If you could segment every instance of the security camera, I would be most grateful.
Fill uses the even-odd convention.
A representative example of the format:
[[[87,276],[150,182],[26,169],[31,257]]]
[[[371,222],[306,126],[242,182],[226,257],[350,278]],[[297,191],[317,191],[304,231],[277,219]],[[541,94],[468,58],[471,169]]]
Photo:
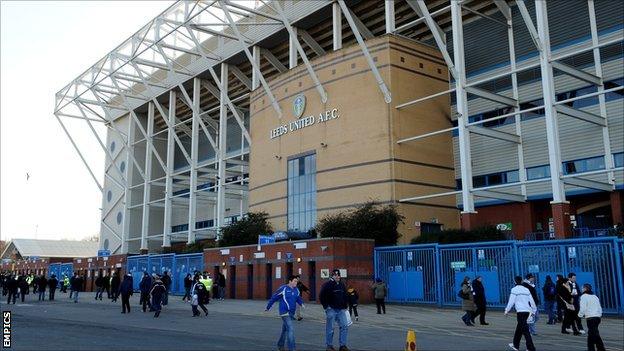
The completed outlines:
[[[327,144],[323,142],[320,143],[321,147],[325,148],[326,146],[327,148]]]

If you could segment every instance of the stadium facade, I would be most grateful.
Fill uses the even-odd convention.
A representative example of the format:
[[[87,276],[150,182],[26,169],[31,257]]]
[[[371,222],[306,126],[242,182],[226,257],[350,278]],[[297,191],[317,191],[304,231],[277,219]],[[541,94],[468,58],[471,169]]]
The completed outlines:
[[[218,237],[219,229],[251,211],[267,211],[275,230],[307,232],[325,215],[348,209],[371,200],[396,205],[406,219],[400,230],[403,243],[422,233],[460,227],[468,229],[487,224],[497,225],[520,238],[535,231],[559,238],[571,236],[574,231],[605,228],[621,223],[624,203],[624,48],[624,3],[617,1],[342,1],[220,1],[177,2],[56,94],[55,115],[103,194],[100,245],[114,253],[154,252],[175,243]],[[95,175],[65,124],[71,121],[87,124],[106,155],[104,182]],[[106,141],[99,137],[97,126],[106,126]]]

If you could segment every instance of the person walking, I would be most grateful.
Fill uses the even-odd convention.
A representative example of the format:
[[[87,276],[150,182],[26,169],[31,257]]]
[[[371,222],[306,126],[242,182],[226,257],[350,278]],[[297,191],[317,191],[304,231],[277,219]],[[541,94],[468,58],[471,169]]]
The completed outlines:
[[[68,292],[67,291],[67,289],[70,285],[70,280],[68,276],[66,275],[64,275],[61,290],[64,293]]]
[[[27,277],[23,275],[21,275],[18,279],[18,287],[21,300],[23,304],[25,300],[25,295],[29,295],[29,287],[27,279]]]
[[[161,279],[158,277],[154,280],[154,285],[150,291],[150,295],[152,299],[152,309],[155,311],[154,318],[158,318],[161,312],[163,299],[166,293],[166,289]]]
[[[350,286],[347,290],[349,313],[357,322],[359,318],[357,308],[359,301],[359,295],[356,289]]]
[[[11,304],[11,299],[13,303],[15,305],[18,292],[18,286],[19,284],[18,277],[12,275],[7,278],[6,283],[5,281],[8,296],[7,301],[7,305]]]
[[[111,298],[112,302],[116,302],[119,294],[119,289],[121,282],[121,280],[117,273],[118,272],[113,272],[112,275],[110,282],[111,296]]]
[[[578,315],[580,306],[580,302],[581,290],[578,285],[576,281],[576,274],[572,272],[568,274],[568,284],[570,288],[574,310],[572,317],[573,323],[575,323],[578,329],[580,334],[585,334],[582,324],[581,320]]]
[[[474,326],[473,322],[476,308],[474,301],[474,294],[473,289],[470,282],[470,279],[467,275],[462,281],[460,290],[459,295],[462,300],[462,309],[465,313],[461,318],[466,326]]]
[[[105,291],[106,289],[107,295],[107,299],[111,300],[110,286],[111,288],[111,282],[112,276],[111,278],[110,273],[108,273],[103,279],[103,287]]]
[[[163,299],[163,305],[167,305],[168,303],[168,296],[170,289],[172,281],[168,273],[169,272],[165,270],[161,279],[162,282],[166,290]]]
[[[128,313],[130,313],[130,304],[129,300],[133,293],[133,280],[131,274],[126,274],[124,277],[123,282],[121,283],[119,291],[121,295],[122,305],[122,313],[126,314],[126,308]]]
[[[74,273],[69,280],[69,284],[70,292],[69,298],[72,299],[74,290],[73,290],[75,285],[74,282],[75,280],[78,275],[77,273]]]
[[[527,324],[527,319],[536,312],[537,307],[529,290],[524,286],[522,277],[516,276],[514,279],[516,285],[511,291],[508,302],[504,312],[506,317],[513,307],[516,311],[517,323],[513,338],[513,342],[508,345],[511,350],[518,351],[520,346],[520,340],[524,335],[527,351],[535,351],[535,347]]]
[[[152,286],[152,279],[150,275],[145,271],[144,272],[143,276],[139,284],[140,296],[140,303],[142,306],[142,312],[146,312],[147,310],[148,305],[151,312],[152,309],[150,299],[150,293]]]
[[[296,350],[294,328],[293,322],[297,304],[303,307],[304,305],[300,292],[297,288],[298,278],[295,274],[288,277],[288,283],[278,288],[268,302],[265,311],[269,311],[275,302],[279,301],[279,315],[282,319],[282,330],[279,338],[277,344],[279,350],[285,350],[284,346],[287,344],[288,350],[292,351]]]
[[[373,283],[372,288],[377,310],[377,314],[386,313],[385,303],[385,299],[387,295],[387,287],[385,283],[380,278],[376,278],[375,282]]]
[[[198,281],[192,286],[192,294],[196,300],[196,304],[194,306],[192,303],[193,316],[199,316],[200,314],[197,307],[200,307],[206,316],[209,314],[207,309],[205,306],[206,301],[208,301],[208,292],[204,285]]]
[[[182,300],[184,302],[188,300],[190,302],[192,297],[191,290],[193,283],[192,277],[190,273],[189,273],[185,276],[184,281],[184,285],[185,293]]]
[[[557,322],[562,323],[564,314],[566,308],[564,303],[561,299],[557,297],[556,302]],[[559,292],[563,287],[563,285],[566,281],[563,275],[559,274],[557,274],[557,279],[555,283],[555,289],[556,291],[558,297],[559,295],[558,291]]]
[[[76,273],[72,281],[71,290],[72,288],[74,299],[74,303],[78,302],[79,293],[82,289],[83,285],[83,278]]]
[[[56,278],[55,274],[52,274],[49,280],[48,279],[49,295],[49,300],[52,301],[53,301],[55,296],[55,292],[57,288],[58,284],[58,280]]]
[[[561,327],[561,334],[570,334],[570,330],[574,331],[574,335],[581,335],[578,329],[574,319],[576,314],[575,308],[573,304],[572,291],[570,286],[567,281],[557,287],[558,300],[560,300],[564,306],[564,314]]]
[[[98,300],[96,299],[102,300],[102,296],[104,289],[104,278],[101,273],[100,273],[96,279],[95,280],[96,291],[95,300]]]
[[[536,327],[535,326],[538,319],[539,311],[538,313],[540,302],[539,297],[536,290],[535,285],[535,277],[532,273],[528,273],[525,280],[523,280],[522,285],[528,289],[535,303],[537,309],[533,316],[533,318],[529,319],[528,324],[531,335],[537,335]]]
[[[578,317],[586,319],[588,330],[587,345],[588,351],[605,351],[605,347],[599,333],[598,327],[601,321],[602,310],[599,298],[593,293],[591,284],[583,284],[583,293],[580,298]]]
[[[48,283],[48,282],[44,275],[41,275],[36,281],[37,286],[38,290],[38,300],[41,301],[45,301],[45,294]]]
[[[483,278],[481,276],[477,276],[472,282],[472,286],[474,293],[474,302],[476,306],[476,312],[472,317],[471,322],[474,324],[477,316],[479,316],[480,325],[490,325],[485,321],[486,309],[486,304],[487,306],[485,291],[482,281]]]
[[[339,351],[348,351],[347,343],[349,326],[347,317],[348,301],[346,288],[344,284],[340,281],[341,277],[339,269],[334,269],[329,280],[322,285],[319,296],[322,305],[326,315],[326,351],[334,351],[333,342],[334,330],[333,325],[335,321],[339,327]]]
[[[219,272],[217,278],[218,296],[219,300],[224,300],[225,294],[226,280],[225,275],[221,272]]]
[[[309,289],[301,280],[301,279],[300,275],[297,275],[297,280],[298,280],[297,284],[297,288],[299,291],[302,298],[303,300],[303,294],[305,293],[309,295]],[[302,310],[301,305],[296,305],[296,319],[297,321],[301,321],[303,319],[302,314]]]
[[[556,299],[557,301],[556,287],[550,275],[547,275],[545,281],[544,285],[542,288],[544,299],[544,308],[546,313],[548,313],[548,320],[547,324],[551,325],[556,323],[555,305]]]

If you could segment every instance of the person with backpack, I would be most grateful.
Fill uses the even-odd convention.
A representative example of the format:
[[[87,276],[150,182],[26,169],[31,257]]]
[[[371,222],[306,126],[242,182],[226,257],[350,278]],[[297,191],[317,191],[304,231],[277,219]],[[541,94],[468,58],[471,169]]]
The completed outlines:
[[[462,309],[465,313],[461,318],[466,326],[475,326],[472,322],[474,319],[474,315],[476,310],[476,306],[474,302],[474,294],[472,286],[470,282],[470,278],[466,276],[461,284],[460,290],[458,294],[462,301]]]
[[[356,289],[350,286],[347,290],[347,294],[349,309],[349,314],[354,317],[355,321],[358,321],[359,317],[357,308],[359,300],[359,295]]]
[[[546,313],[548,313],[548,320],[547,324],[551,325],[556,324],[555,305],[556,299],[557,301],[556,287],[550,275],[547,275],[545,281],[544,285],[542,288],[544,299],[544,308]]]
[[[205,315],[208,316],[208,311],[206,307],[205,308],[205,304],[209,299],[209,294],[207,289],[198,279],[193,286],[191,290],[192,297],[192,304],[193,316],[199,316],[200,314],[198,307],[201,308]]]
[[[279,301],[279,315],[283,321],[282,330],[277,345],[279,350],[283,350],[286,343],[288,346],[288,350],[292,351],[296,350],[294,328],[293,322],[297,303],[303,307],[305,305],[297,288],[298,279],[296,275],[290,275],[288,278],[288,283],[278,288],[268,302],[265,311],[269,311],[275,302]]]
[[[380,313],[386,314],[385,302],[385,298],[388,292],[386,284],[380,278],[376,278],[375,282],[372,286],[374,297],[376,304],[377,310],[377,314],[382,314]]]
[[[516,276],[514,279],[516,285],[511,291],[507,305],[504,311],[504,315],[507,316],[509,312],[514,307],[516,311],[517,323],[512,343],[508,344],[510,350],[519,351],[520,340],[524,335],[527,351],[535,351],[535,346],[534,346],[527,322],[531,315],[535,313],[537,309],[537,307],[529,290],[522,284],[523,280],[521,276]]]

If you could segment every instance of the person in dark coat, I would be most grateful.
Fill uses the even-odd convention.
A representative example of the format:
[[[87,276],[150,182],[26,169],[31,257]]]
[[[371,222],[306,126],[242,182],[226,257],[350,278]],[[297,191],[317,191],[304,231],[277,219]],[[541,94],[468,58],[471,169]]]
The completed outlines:
[[[17,296],[18,288],[18,278],[15,276],[9,276],[5,282],[8,296],[7,303],[7,305],[11,303],[11,299],[13,302],[13,304],[15,304]]]
[[[52,301],[54,300],[55,292],[58,286],[58,281],[56,278],[55,274],[52,274],[49,280],[48,279],[49,295],[49,300]]]
[[[474,295],[474,302],[476,306],[476,311],[471,320],[474,324],[477,316],[479,316],[479,320],[481,325],[490,325],[485,321],[486,309],[486,303],[487,305],[484,287],[482,283],[482,276],[478,276],[473,280],[472,284]]]
[[[545,281],[544,285],[542,288],[544,299],[544,308],[546,313],[548,313],[548,320],[547,324],[551,325],[556,323],[556,317],[554,307],[555,309],[555,303],[557,300],[557,290],[555,285],[550,275],[547,275]]]
[[[556,311],[557,317],[557,322],[561,323],[563,320],[564,312],[566,308],[563,302],[560,298],[557,297]],[[557,279],[555,283],[555,288],[557,295],[558,297],[559,295],[558,291],[559,292],[565,282],[564,276],[560,274],[557,274]]]
[[[78,302],[79,293],[82,289],[83,285],[83,278],[76,273],[75,274],[72,281],[71,282],[71,289],[73,292],[74,299],[74,303]]]
[[[95,300],[99,299],[102,300],[102,296],[104,289],[104,278],[101,273],[100,273],[96,279],[95,280],[96,291]]]
[[[327,349],[333,349],[333,342],[334,330],[333,325],[335,321],[339,327],[339,339],[340,349],[347,349],[348,328],[349,326],[347,318],[348,301],[347,290],[344,284],[340,281],[341,277],[340,270],[333,269],[330,280],[323,284],[319,295],[321,304],[326,313],[326,343]]]
[[[26,276],[22,275],[18,278],[18,287],[21,299],[21,303],[25,301],[25,295],[29,295],[29,285],[26,279]]]
[[[45,299],[45,295],[46,289],[48,282],[45,276],[41,275],[37,280],[37,285],[38,291],[39,301],[44,301]]]
[[[145,271],[144,274],[139,284],[140,296],[140,303],[142,307],[143,312],[146,312],[148,305],[151,311],[152,309],[150,301],[150,291],[152,287],[152,279],[150,275]]]
[[[152,308],[155,312],[154,317],[158,318],[161,312],[163,299],[166,293],[166,289],[161,279],[156,277],[153,287],[150,292],[150,295],[152,299]]]
[[[130,303],[129,301],[130,297],[133,293],[133,280],[131,274],[124,275],[124,279],[120,286],[119,293],[121,294],[122,304],[122,313],[126,313],[126,308],[128,313],[130,313]]]
[[[218,295],[218,299],[223,300],[224,300],[225,294],[226,280],[225,275],[221,272],[219,272],[217,278]]]
[[[163,299],[163,305],[167,305],[168,303],[168,296],[170,289],[172,281],[167,271],[164,271],[164,273],[162,277],[161,276],[161,280],[166,290]]]
[[[474,302],[474,293],[470,279],[467,275],[463,280],[461,284],[461,289],[462,309],[465,313],[461,318],[464,323],[468,326],[475,326],[472,323],[476,309],[476,306]]]
[[[208,311],[206,307],[205,308],[205,304],[209,299],[209,294],[207,290],[203,284],[198,281],[193,285],[192,290],[192,294],[197,296],[197,306],[202,309],[206,316],[208,315]],[[193,316],[199,315],[199,312],[195,306],[193,309]]]
[[[574,320],[576,315],[575,308],[573,304],[572,291],[569,285],[565,281],[563,284],[557,285],[557,291],[558,299],[561,300],[564,307],[564,315],[561,327],[561,334],[570,334],[567,328],[572,328],[574,335],[581,335]]]
[[[110,274],[107,274],[103,279],[103,286],[104,290],[106,290],[108,299],[111,299],[110,288],[111,278]]]
[[[184,285],[185,293],[182,300],[183,302],[188,301],[186,300],[191,301],[191,289],[193,284],[193,280],[191,274],[189,273],[185,276],[184,281]]]
[[[120,278],[115,271],[112,276],[111,283],[111,292],[112,302],[116,302],[119,294],[119,288],[121,283],[121,279]]]

